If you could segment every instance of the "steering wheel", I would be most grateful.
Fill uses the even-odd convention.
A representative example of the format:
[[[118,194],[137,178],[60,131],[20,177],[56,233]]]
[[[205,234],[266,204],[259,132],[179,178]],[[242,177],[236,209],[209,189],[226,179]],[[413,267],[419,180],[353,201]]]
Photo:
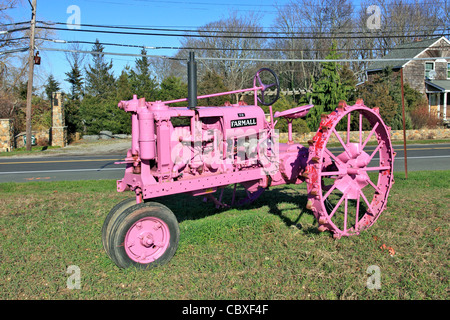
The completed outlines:
[[[262,89],[261,90],[261,98],[259,95],[257,96],[258,102],[265,106],[269,106],[274,104],[278,99],[280,94],[280,87],[279,80],[275,72],[268,68],[263,68],[259,70],[258,70],[254,78],[254,86],[256,86],[257,82]],[[260,74],[263,72],[267,72],[271,73],[275,80],[275,82],[267,85],[262,82]],[[274,99],[270,100],[271,101],[266,102],[265,93],[265,91],[272,87],[276,87],[275,95]]]

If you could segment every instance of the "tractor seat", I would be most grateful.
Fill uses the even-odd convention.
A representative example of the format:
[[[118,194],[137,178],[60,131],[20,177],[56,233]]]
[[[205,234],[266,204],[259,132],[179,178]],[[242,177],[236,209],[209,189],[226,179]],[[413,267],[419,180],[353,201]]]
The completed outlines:
[[[305,106],[301,106],[293,108],[283,111],[279,111],[275,112],[274,117],[276,118],[281,117],[289,119],[295,119],[304,117],[308,114],[309,110],[315,105],[303,105]]]

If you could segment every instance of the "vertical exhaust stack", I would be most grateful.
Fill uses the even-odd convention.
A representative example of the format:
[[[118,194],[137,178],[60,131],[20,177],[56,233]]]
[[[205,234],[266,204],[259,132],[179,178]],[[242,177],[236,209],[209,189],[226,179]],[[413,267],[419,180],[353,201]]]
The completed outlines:
[[[187,66],[188,70],[188,108],[191,109],[195,110],[197,106],[197,64],[195,60],[195,55],[194,51],[189,53],[189,58]]]

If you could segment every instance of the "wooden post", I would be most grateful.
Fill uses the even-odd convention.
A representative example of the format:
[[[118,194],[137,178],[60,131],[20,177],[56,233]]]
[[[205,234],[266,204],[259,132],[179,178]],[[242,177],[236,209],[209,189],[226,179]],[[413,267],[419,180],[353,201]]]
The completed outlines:
[[[403,68],[402,66],[400,73],[401,71],[401,91],[402,107],[403,127],[403,132],[404,148],[404,152],[405,172],[405,176],[406,180],[408,178],[407,173],[407,157],[406,138],[405,119],[405,111],[404,92],[403,72]]]
[[[33,0],[31,5],[32,7],[32,14],[30,32],[31,32],[30,37],[29,57],[28,64],[29,67],[28,76],[27,99],[26,104],[26,150],[31,151],[32,146],[31,142],[32,138],[31,137],[32,133],[31,122],[31,115],[32,93],[33,84],[34,66],[34,58],[35,36],[36,14],[36,0]]]

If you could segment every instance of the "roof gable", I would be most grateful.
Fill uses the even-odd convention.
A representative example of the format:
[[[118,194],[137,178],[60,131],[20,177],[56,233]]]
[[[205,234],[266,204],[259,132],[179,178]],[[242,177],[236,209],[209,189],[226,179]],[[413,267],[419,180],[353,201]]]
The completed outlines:
[[[421,41],[417,41],[396,46],[386,55],[379,60],[372,63],[368,66],[367,71],[381,70],[385,68],[390,67],[394,69],[400,69],[412,59],[410,58],[414,58],[421,54],[427,50],[436,43],[443,39],[450,44],[450,41],[444,37],[435,38],[427,39]],[[392,59],[399,59],[397,60],[390,60]]]

